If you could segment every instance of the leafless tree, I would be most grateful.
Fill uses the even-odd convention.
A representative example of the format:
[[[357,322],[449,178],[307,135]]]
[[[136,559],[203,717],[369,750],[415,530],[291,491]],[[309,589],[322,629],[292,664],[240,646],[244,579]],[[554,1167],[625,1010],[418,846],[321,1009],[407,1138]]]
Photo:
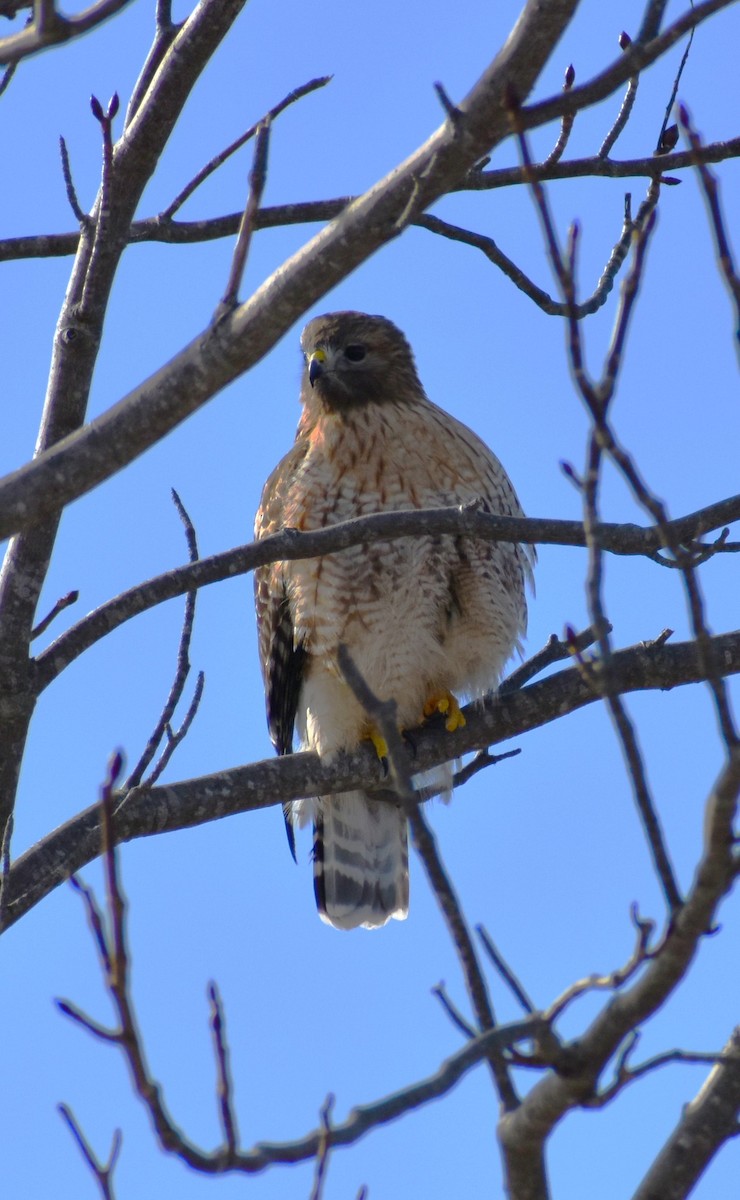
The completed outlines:
[[[700,511],[671,518],[617,433],[611,409],[663,187],[693,171],[706,194],[708,217],[740,338],[740,293],[715,176],[707,165],[740,156],[740,139],[703,144],[684,108],[671,125],[672,96],[654,147],[638,160],[616,160],[611,152],[629,118],[639,80],[682,39],[729,7],[731,0],[702,0],[666,26],[664,0],[646,0],[641,29],[597,75],[578,83],[569,68],[561,93],[529,105],[528,98],[578,7],[577,0],[528,0],[512,35],[462,101],[455,102],[437,85],[443,121],[421,147],[362,195],[263,207],[270,129],[283,110],[328,82],[322,77],[298,87],[211,162],[160,213],[140,215],[140,200],[198,78],[242,8],[244,0],[203,0],[181,24],[172,22],[169,0],[157,0],[153,44],[122,117],[117,99],[92,105],[102,142],[102,175],[92,212],[82,211],[63,146],[66,187],[78,229],[0,240],[0,260],[70,255],[74,264],[57,328],[36,455],[0,483],[0,535],[10,538],[0,582],[0,833],[2,848],[0,923],[10,928],[64,880],[77,880],[118,1022],[107,1029],[66,1001],[62,1010],[96,1036],[120,1046],[160,1143],[197,1171],[254,1173],[274,1164],[316,1159],[315,1197],[320,1197],[330,1151],[445,1094],[475,1064],[487,1062],[499,1104],[498,1136],[509,1195],[516,1200],[538,1200],[550,1194],[544,1152],[554,1128],[574,1109],[604,1107],[632,1082],[669,1061],[708,1061],[709,1075],[636,1191],[640,1200],[686,1197],[714,1154],[737,1132],[740,1106],[740,1033],[729,1029],[726,1046],[709,1055],[680,1050],[635,1063],[636,1032],[684,980],[739,870],[733,830],[740,784],[740,747],[726,681],[740,670],[740,631],[712,633],[701,592],[700,569],[711,558],[740,550],[728,527],[740,518],[740,496],[721,497]],[[126,914],[115,848],[119,843],[310,795],[389,785],[369,748],[327,766],[306,752],[164,787],[156,781],[189,728],[200,699],[199,685],[180,730],[171,727],[188,675],[188,650],[197,590],[270,561],[309,556],[432,529],[503,541],[586,547],[590,629],[553,639],[450,735],[428,727],[415,734],[415,771],[473,752],[459,783],[493,762],[489,748],[591,704],[605,704],[615,728],[666,908],[659,925],[634,913],[634,952],[609,974],[580,979],[540,1011],[484,930],[471,933],[412,785],[405,747],[394,743],[394,722],[347,660],[345,677],[388,736],[394,790],[407,807],[413,839],[457,951],[470,1005],[464,1016],[443,990],[439,996],[466,1043],[431,1076],[333,1122],[328,1102],[316,1129],[294,1142],[241,1146],[236,1124],[223,1007],[215,984],[209,997],[223,1138],[216,1150],[203,1150],[177,1129],[148,1065],[129,988]],[[479,250],[539,307],[565,323],[573,379],[591,423],[584,471],[566,468],[582,500],[582,520],[508,519],[457,509],[379,515],[305,535],[292,531],[209,558],[199,557],[194,530],[177,500],[188,535],[190,562],[131,588],[73,624],[37,655],[33,640],[75,600],[70,593],[45,616],[36,611],[65,506],[124,469],[231,381],[260,361],[295,321],[372,253],[413,225]],[[15,859],[12,853],[13,812],[28,731],[39,697],[69,665],[123,623],[177,595],[188,598],[176,678],[157,728],[127,780],[115,760],[97,802]],[[87,420],[87,405],[111,291],[122,256],[134,242],[189,244],[237,235],[231,272],[210,324],[156,372],[95,419]],[[678,886],[625,695],[689,684],[707,689],[722,734],[724,763],[716,780],[707,783],[707,833],[688,892]],[[593,295],[583,300],[575,285],[579,230],[560,248],[544,186],[566,178],[644,178],[645,198],[625,222]],[[623,649],[614,647],[602,582],[607,555],[642,556],[674,574],[688,601],[693,637],[679,644],[665,636]],[[532,194],[559,289],[554,298],[544,292],[487,235],[453,225],[428,211],[443,195],[511,187]],[[1,16],[31,11],[25,27],[0,40],[1,93],[22,60],[113,19],[126,0],[101,0],[74,18],[59,15],[52,0],[1,2]],[[192,192],[249,139],[255,144],[245,211],[186,223],[176,215]],[[238,298],[252,236],[270,227],[319,221],[323,228],[244,301]],[[568,139],[578,115],[601,100],[623,96],[613,127],[591,158],[568,158]],[[582,332],[586,319],[607,303],[618,281],[614,333],[598,377],[585,368]],[[607,464],[618,472],[644,515],[644,526],[603,522],[601,486]],[[97,1160],[72,1112],[63,1113],[104,1196],[111,1196],[119,1139],[106,1163]],[[603,991],[604,1003],[573,1040],[560,1033],[560,1021],[577,997]],[[521,1021],[499,1025],[490,1002],[490,971],[502,978],[522,1007]],[[102,853],[106,872],[106,914],[75,873]],[[507,138],[518,145],[520,166],[490,170],[488,155]],[[533,160],[529,133],[545,126],[553,128],[553,150],[541,161]],[[515,1068],[527,1068],[536,1082],[521,1095]],[[537,681],[544,668],[560,662],[563,668]]]

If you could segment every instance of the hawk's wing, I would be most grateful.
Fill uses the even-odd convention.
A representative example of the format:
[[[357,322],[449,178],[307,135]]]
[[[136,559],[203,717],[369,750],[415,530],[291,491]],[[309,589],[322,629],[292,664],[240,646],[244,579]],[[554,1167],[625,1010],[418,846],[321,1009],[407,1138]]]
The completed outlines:
[[[296,642],[292,611],[285,585],[282,563],[268,563],[255,571],[255,595],[260,663],[264,680],[268,726],[271,739],[277,753],[283,755],[293,751],[293,732],[302,683],[306,654],[304,647]],[[285,495],[306,452],[305,443],[297,442],[267,480],[255,522],[255,535],[258,540],[284,529]],[[293,831],[286,814],[286,825],[291,852],[295,855]]]
[[[291,753],[293,748],[293,731],[302,682],[306,652],[302,645],[295,645],[293,619],[287,594],[283,593],[280,599],[271,598],[269,602],[270,635],[266,660],[263,666],[265,685],[268,726],[272,742],[278,754],[282,755]]]

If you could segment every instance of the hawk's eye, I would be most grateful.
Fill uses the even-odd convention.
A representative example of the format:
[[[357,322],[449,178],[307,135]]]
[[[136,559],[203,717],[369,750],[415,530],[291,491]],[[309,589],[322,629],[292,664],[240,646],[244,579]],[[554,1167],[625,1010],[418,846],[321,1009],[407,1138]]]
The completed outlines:
[[[364,346],[360,344],[351,344],[346,346],[344,352],[345,357],[352,362],[358,362],[363,360],[367,351]]]

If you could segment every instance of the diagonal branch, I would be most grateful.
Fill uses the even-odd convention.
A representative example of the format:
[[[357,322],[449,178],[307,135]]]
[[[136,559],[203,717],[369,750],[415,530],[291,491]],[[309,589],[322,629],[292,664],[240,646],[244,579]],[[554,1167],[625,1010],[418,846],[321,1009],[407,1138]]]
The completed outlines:
[[[0,64],[15,64],[22,59],[51,46],[60,44],[75,38],[101,24],[125,7],[132,0],[99,0],[75,16],[69,17],[62,16],[51,3],[41,3],[35,0],[34,7],[34,20],[21,31],[0,39]]]
[[[712,1070],[695,1098],[683,1108],[677,1125],[635,1192],[632,1200],[650,1200],[658,1195],[663,1200],[685,1200],[714,1156],[724,1143],[737,1135],[740,1109],[740,1028],[735,1028],[724,1049],[723,1058]]]
[[[217,155],[212,158],[182,190],[159,216],[160,222],[169,222],[176,213],[204,181],[221,166],[239,149],[255,136],[266,123],[272,123],[288,107],[305,96],[331,82],[332,76],[321,76],[313,79],[294,89],[243,134]],[[257,214],[254,214],[255,229]]]
[[[522,1151],[535,1154],[569,1110],[590,1103],[596,1092],[599,1075],[630,1034],[664,1003],[688,972],[703,937],[713,925],[719,905],[731,887],[735,876],[733,823],[736,816],[740,791],[740,749],[733,748],[707,801],[707,833],[704,850],[693,885],[668,928],[664,939],[633,985],[613,996],[575,1043],[576,1056],[568,1072],[550,1072],[536,1083],[517,1110],[506,1114],[499,1125],[502,1144]],[[684,1165],[690,1166],[695,1179],[728,1134],[725,1124],[708,1145],[699,1141],[687,1151],[685,1165],[674,1143],[672,1162],[668,1164],[667,1177],[679,1173]],[[734,1062],[717,1066],[715,1072],[729,1071],[724,1078],[726,1103],[730,1096],[737,1105],[738,1069]],[[688,1196],[688,1188],[669,1193],[659,1187],[657,1191],[642,1190],[640,1200],[659,1195],[663,1200]],[[711,1121],[712,1102],[701,1113],[702,1122]],[[689,1125],[681,1134],[693,1131]]]
[[[398,728],[395,700],[382,701],[374,694],[352,659],[347,647],[341,644],[338,653],[338,664],[344,680],[372,723],[381,733],[387,746],[390,771],[393,783],[392,797],[403,805],[409,824],[412,843],[423,864],[431,888],[458,957],[469,998],[481,1031],[493,1028],[496,1024],[487,984],[481,970],[473,940],[457,896],[441,859],[435,839],[422,814],[412,775],[408,752]],[[502,1105],[506,1110],[517,1106],[518,1100],[506,1065],[500,1053],[491,1053],[490,1064]]]
[[[530,0],[504,48],[461,104],[462,118],[454,127],[448,120],[417,152],[351,206],[260,287],[253,297],[217,326],[208,328],[159,372],[61,446],[54,447],[0,485],[0,503],[11,519],[11,528],[0,530],[0,535],[64,505],[125,466],[209,399],[215,392],[260,360],[304,310],[464,177],[467,171],[508,134],[508,118],[502,99],[505,87],[512,84],[518,95],[526,97],[576,8],[576,0],[550,0],[546,5]],[[129,127],[132,136],[145,113],[141,108]]]

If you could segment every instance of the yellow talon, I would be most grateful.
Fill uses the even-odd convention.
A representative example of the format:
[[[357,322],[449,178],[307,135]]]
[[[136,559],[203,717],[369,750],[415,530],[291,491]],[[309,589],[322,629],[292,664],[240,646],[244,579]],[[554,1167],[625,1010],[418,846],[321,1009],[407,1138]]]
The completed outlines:
[[[424,717],[428,718],[438,712],[446,717],[445,727],[448,732],[452,732],[466,725],[466,720],[460,708],[459,702],[453,694],[446,689],[433,692],[424,705],[423,712]]]
[[[364,736],[371,741],[376,751],[378,758],[387,760],[388,756],[388,749],[387,742],[379,731],[374,726],[368,726],[365,732]]]

